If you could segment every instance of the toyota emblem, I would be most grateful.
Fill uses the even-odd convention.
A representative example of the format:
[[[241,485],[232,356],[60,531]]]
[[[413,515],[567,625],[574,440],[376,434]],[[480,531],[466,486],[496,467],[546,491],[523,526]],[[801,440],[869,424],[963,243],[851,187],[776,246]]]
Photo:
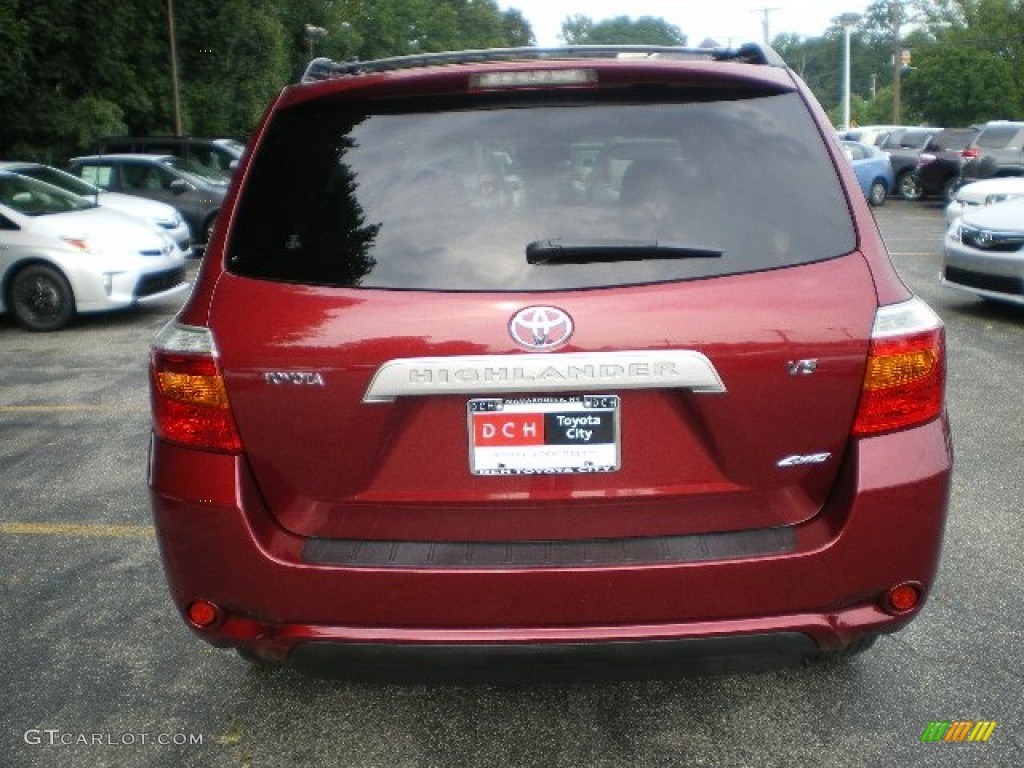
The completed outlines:
[[[560,347],[569,341],[573,331],[573,322],[569,315],[561,309],[549,306],[531,306],[518,311],[509,321],[509,332],[517,344],[524,348],[532,350],[551,350]]]

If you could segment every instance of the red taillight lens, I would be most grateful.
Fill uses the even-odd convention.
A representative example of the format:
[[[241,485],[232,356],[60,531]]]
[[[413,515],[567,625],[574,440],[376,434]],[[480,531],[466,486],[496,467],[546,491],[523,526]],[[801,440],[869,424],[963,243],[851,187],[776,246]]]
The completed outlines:
[[[978,158],[980,155],[980,150],[971,148],[960,151],[961,157],[966,160],[972,160]]]
[[[944,333],[940,319],[919,298],[907,302],[880,309],[876,317],[859,405],[852,432],[856,437],[904,429],[926,423],[942,414],[944,406],[945,372]]]
[[[212,341],[208,330],[170,325],[154,341],[151,357],[151,386],[154,432],[162,439],[190,447],[238,454],[242,449],[224,384],[215,359]]]

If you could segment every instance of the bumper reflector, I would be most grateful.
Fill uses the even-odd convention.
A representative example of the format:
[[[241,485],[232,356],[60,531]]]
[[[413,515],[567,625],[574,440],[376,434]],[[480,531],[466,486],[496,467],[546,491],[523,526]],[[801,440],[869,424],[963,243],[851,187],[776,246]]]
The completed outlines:
[[[885,597],[885,605],[888,611],[892,613],[905,613],[913,610],[920,603],[921,595],[920,589],[918,585],[908,583],[904,583],[896,586],[888,590]]]
[[[209,601],[201,600],[197,600],[189,605],[187,609],[188,620],[194,625],[198,627],[208,627],[218,622],[220,618],[220,612],[217,606]]]

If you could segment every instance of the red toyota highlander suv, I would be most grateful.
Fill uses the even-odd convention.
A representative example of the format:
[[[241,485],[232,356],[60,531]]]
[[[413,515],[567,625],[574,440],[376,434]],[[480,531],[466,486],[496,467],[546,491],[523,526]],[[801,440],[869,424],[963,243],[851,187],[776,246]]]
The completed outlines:
[[[920,611],[935,578],[948,502],[952,453],[944,402],[945,355],[942,322],[900,282],[830,124],[805,86],[772,49],[746,45],[738,50],[596,49],[475,51],[342,64],[319,59],[274,101],[241,162],[189,302],[154,341],[151,359],[153,434],[149,478],[155,522],[172,595],[184,619],[204,639],[256,661],[351,677],[407,672],[430,679],[605,668],[647,674],[848,653],[904,626]]]

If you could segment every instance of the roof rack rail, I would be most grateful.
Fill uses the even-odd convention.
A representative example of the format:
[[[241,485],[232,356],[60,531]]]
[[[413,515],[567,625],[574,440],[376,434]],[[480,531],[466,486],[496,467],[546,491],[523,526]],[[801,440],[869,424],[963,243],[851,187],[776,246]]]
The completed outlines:
[[[704,58],[717,61],[733,61],[743,63],[785,67],[785,63],[779,54],[769,46],[758,43],[749,43],[736,48],[701,48],[666,46],[632,45],[608,46],[582,45],[553,48],[526,47],[481,49],[408,55],[365,61],[336,62],[327,58],[318,58],[311,61],[298,82],[311,83],[342,77],[449,64],[465,64],[491,61],[546,60],[577,58],[612,58],[624,55],[657,57]]]

